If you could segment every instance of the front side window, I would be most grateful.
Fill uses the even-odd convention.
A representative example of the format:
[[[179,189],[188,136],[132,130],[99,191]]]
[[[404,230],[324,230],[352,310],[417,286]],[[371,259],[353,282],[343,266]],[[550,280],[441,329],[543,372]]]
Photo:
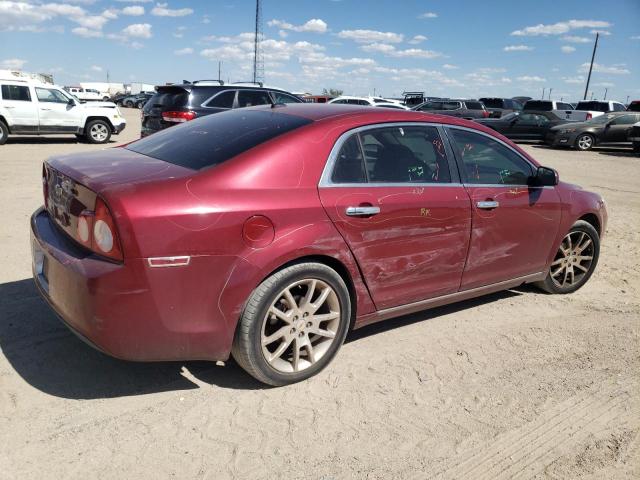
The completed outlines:
[[[2,85],[1,88],[2,97],[4,100],[21,101],[31,101],[29,89],[27,86],[13,85]]]
[[[461,108],[461,106],[460,102],[452,101],[447,101],[442,103],[442,106],[443,110],[456,110],[460,108]]]
[[[531,165],[516,153],[497,141],[483,135],[460,129],[452,128],[451,131],[457,153],[463,164],[467,182],[473,184],[506,185],[526,185],[533,172]]]
[[[610,124],[611,125],[631,125],[637,122],[638,120],[638,115],[621,115],[613,120]]]
[[[421,111],[425,111],[442,110],[443,106],[442,102],[427,102],[420,106],[419,109]]]
[[[480,102],[473,102],[467,101],[466,104],[467,109],[476,110],[484,110],[484,107],[482,103]]]
[[[291,95],[290,95],[280,92],[272,91],[274,92],[271,92],[274,97],[275,103],[277,104],[296,103],[300,103],[300,99],[297,98]]]
[[[242,108],[242,107],[246,107],[271,104],[271,100],[267,91],[247,90],[240,90],[238,93],[238,106]]]
[[[536,114],[525,114],[520,114],[518,123],[522,125],[533,125],[538,126],[543,125],[549,122],[549,121],[545,116]]]
[[[619,103],[613,103],[613,111],[624,111],[625,109],[624,105],[623,105]]]
[[[55,89],[36,88],[36,94],[39,102],[54,103],[63,103],[65,104],[69,102],[69,99],[59,91]]]
[[[366,173],[370,183],[445,183],[450,182],[451,178],[444,147],[436,127],[426,126],[407,126],[405,127],[386,127],[367,130],[360,133],[361,142],[364,153]]]

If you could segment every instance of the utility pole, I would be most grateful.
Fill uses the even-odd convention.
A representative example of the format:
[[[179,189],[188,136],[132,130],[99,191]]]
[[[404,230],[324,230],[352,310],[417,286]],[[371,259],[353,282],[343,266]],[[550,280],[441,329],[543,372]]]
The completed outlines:
[[[590,100],[593,100],[593,90],[591,93]],[[586,100],[586,95],[585,98]]]
[[[586,100],[590,82],[593,66],[599,38],[599,33],[596,33],[596,37],[592,54],[592,57],[589,70],[585,91],[584,95],[583,100]]]
[[[107,83],[110,83],[110,76],[109,71],[108,69],[106,73]]]
[[[609,88],[605,88],[605,91],[603,100],[606,100],[608,89]]]
[[[218,62],[218,80],[221,81],[221,63],[223,62],[219,61]]]
[[[629,102],[629,100],[630,96],[628,95],[627,94],[626,101],[625,103],[628,104]]]
[[[553,90],[553,88],[550,88],[549,90],[548,99],[550,100],[551,98],[551,94]]]
[[[541,96],[542,101],[544,99],[546,87],[543,87],[542,94],[542,98]]]
[[[263,55],[261,49],[261,44],[263,35],[262,32],[262,19],[261,0],[256,0],[255,23],[254,48],[253,82],[255,83],[263,81],[264,71],[264,64]]]

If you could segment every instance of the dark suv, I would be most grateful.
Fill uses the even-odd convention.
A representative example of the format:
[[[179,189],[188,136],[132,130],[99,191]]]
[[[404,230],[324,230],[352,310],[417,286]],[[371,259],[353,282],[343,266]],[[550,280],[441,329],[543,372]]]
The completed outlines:
[[[145,105],[142,111],[142,119],[141,136],[144,137],[168,127],[200,117],[232,109],[258,105],[292,103],[303,103],[302,99],[288,92],[273,88],[264,87],[260,84],[237,83],[231,84],[215,81],[202,80],[181,84],[162,86],[156,88],[157,92]]]
[[[485,118],[489,117],[489,113],[486,109],[483,103],[477,100],[447,99],[439,99],[425,102],[411,109],[413,110],[446,115],[468,119]]]
[[[516,100],[505,98],[480,98],[479,101],[481,101],[489,112],[491,118],[500,118],[503,116],[513,112],[518,112],[522,110],[523,106],[521,103]]]

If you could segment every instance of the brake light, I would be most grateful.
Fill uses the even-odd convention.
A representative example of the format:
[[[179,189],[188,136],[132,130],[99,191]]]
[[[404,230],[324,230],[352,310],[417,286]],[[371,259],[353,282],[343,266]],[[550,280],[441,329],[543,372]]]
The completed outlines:
[[[93,219],[92,240],[92,250],[100,254],[119,261],[123,259],[122,251],[114,220],[107,206],[99,196],[96,201],[95,212]]]
[[[586,116],[586,120],[589,120],[593,118],[593,117],[591,113],[587,113]]]
[[[482,114],[483,118],[488,118],[490,116],[490,112],[486,110],[485,111],[484,109]]]
[[[174,122],[178,123],[185,122],[195,119],[197,115],[194,111],[169,111],[167,112],[163,112],[162,115],[163,120],[169,122]]]

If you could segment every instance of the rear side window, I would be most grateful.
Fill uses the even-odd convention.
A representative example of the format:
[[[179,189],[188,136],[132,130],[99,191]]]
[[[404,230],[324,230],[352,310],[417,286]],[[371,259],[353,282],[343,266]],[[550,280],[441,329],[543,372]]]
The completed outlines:
[[[362,152],[357,134],[354,134],[345,142],[339,151],[331,178],[332,182],[337,184],[354,183],[366,183],[366,176],[365,172]]]
[[[220,93],[210,100],[204,105],[205,107],[230,109],[233,108],[236,92],[235,90],[228,90]]]
[[[275,100],[275,103],[279,104],[294,103],[300,103],[301,101],[300,99],[292,95],[287,94],[280,92],[273,91],[271,92]],[[318,103],[322,103],[324,102],[320,102]]]
[[[313,122],[308,119],[271,111],[232,110],[214,115],[209,115],[193,121],[157,132],[152,135],[130,144],[126,148],[132,151],[194,170],[198,170],[217,165],[267,141]]]
[[[627,110],[630,111],[640,112],[640,102],[633,101],[628,107]]]
[[[442,103],[442,105],[444,110],[456,110],[460,108],[461,108],[461,103],[456,101],[446,101]]]
[[[553,105],[551,101],[542,101],[528,100],[524,106],[524,110],[550,111],[553,110]]]
[[[466,101],[465,103],[467,107],[467,109],[476,110],[483,110],[484,108],[482,103],[481,102],[471,101]]]
[[[2,97],[4,100],[23,101],[31,101],[30,93],[29,88],[25,86],[13,85],[2,85],[1,88]]]
[[[253,106],[270,104],[271,100],[269,96],[267,91],[245,90],[240,90],[238,93],[238,105],[240,108]]]
[[[576,110],[586,110],[603,112],[605,113],[609,111],[609,104],[606,102],[588,101],[586,102],[578,102],[577,107],[576,105]]]
[[[619,103],[613,103],[613,111],[625,111],[625,106]]]
[[[563,110],[573,110],[573,108],[571,104],[561,102],[557,102],[557,105],[558,109]]]
[[[505,101],[502,100],[504,99],[496,98],[483,98],[479,100],[488,108],[512,108],[505,105]]]

